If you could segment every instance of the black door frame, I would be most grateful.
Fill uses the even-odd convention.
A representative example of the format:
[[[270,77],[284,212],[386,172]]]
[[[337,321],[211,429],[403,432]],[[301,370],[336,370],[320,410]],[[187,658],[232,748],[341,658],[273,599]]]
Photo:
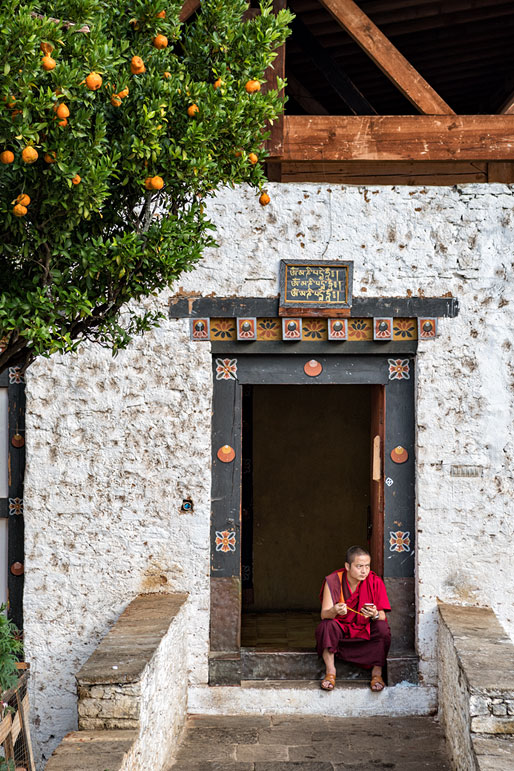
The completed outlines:
[[[209,681],[211,685],[241,683],[240,625],[241,621],[241,558],[240,554],[242,447],[242,385],[315,384],[353,384],[382,385],[385,389],[385,446],[381,448],[384,484],[384,578],[394,611],[390,617],[394,643],[390,656],[391,662],[414,652],[415,442],[415,392],[414,387],[415,359],[411,346],[405,345],[405,353],[377,352],[377,343],[361,344],[358,354],[354,348],[346,354],[339,349],[334,353],[319,349],[304,351],[292,343],[276,344],[269,354],[260,347],[253,354],[244,344],[217,346],[218,351],[213,353],[212,488],[211,531],[211,595]],[[307,374],[303,367],[314,358],[323,368],[319,375]],[[394,452],[400,446],[405,452]]]

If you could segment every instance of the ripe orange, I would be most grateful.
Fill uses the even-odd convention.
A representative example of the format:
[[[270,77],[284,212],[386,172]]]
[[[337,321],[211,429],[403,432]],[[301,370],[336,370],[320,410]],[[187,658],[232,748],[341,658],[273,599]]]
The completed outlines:
[[[12,151],[6,150],[7,151],[3,151],[0,155],[0,162],[3,164],[7,165],[13,163],[14,159],[14,155]]]
[[[39,156],[37,151],[34,147],[28,146],[23,149],[22,154],[22,159],[25,163],[30,164],[36,162]]]
[[[62,119],[65,118],[69,117],[70,113],[69,109],[66,104],[62,103],[54,105],[54,112],[55,110],[57,116]]]
[[[49,71],[54,69],[56,66],[56,62],[53,58],[48,55],[45,55],[42,59],[42,66],[45,71]]]
[[[187,113],[189,117],[194,117],[199,111],[199,107],[195,104],[193,104],[188,107],[187,112]]]
[[[85,78],[85,83],[88,89],[94,91],[98,90],[102,84],[102,79],[100,75],[96,72],[92,72]]]
[[[76,185],[80,184],[81,180],[81,177],[77,174],[72,178],[72,182],[75,186]]]
[[[16,204],[13,208],[13,214],[17,217],[22,217],[26,215],[28,210],[25,206],[20,204]]]
[[[219,78],[214,82],[213,87],[216,89],[220,88],[222,86],[222,82],[221,78]]]
[[[166,71],[163,73],[163,77],[166,79],[169,79],[171,77],[171,73]]]
[[[18,115],[22,113],[22,110],[13,110],[11,114],[11,119],[14,120],[14,118]]]
[[[258,91],[261,89],[261,85],[259,81],[255,80],[250,80],[245,84],[245,88],[248,93],[253,93]]]
[[[152,41],[154,46],[158,49],[163,49],[167,47],[168,45],[168,39],[165,35],[161,34],[158,34]]]
[[[118,96],[122,99],[128,96],[129,94],[129,89],[130,88],[126,87],[118,93]]]
[[[145,187],[148,191],[149,190],[153,189],[152,184],[152,179],[151,177],[147,177],[145,180]]]
[[[54,46],[52,43],[48,42],[41,42],[40,45],[40,49],[46,56],[50,56],[53,50],[54,50]]]
[[[44,157],[44,161],[49,164],[54,163],[56,159],[56,155],[55,151],[53,151],[45,153]]]
[[[158,190],[162,189],[164,185],[164,180],[159,176],[155,176],[150,179],[151,189]]]
[[[121,96],[118,94],[113,94],[111,97],[111,102],[112,106],[117,107],[121,106],[122,102]]]
[[[259,203],[263,206],[265,206],[269,204],[271,199],[270,199],[269,195],[265,192],[264,192],[260,195],[259,199]]]
[[[31,200],[29,196],[26,194],[19,194],[16,199],[16,203],[26,207],[30,204]]]
[[[164,19],[166,16],[166,11],[164,10],[162,10],[155,15],[157,16],[155,17]]]
[[[15,107],[16,100],[14,96],[4,96],[3,99],[4,102],[7,102],[7,107],[11,109]],[[10,101],[7,100],[9,99]]]
[[[67,118],[64,118],[58,122],[58,125],[62,127],[66,127],[68,125],[68,121]]]
[[[143,60],[138,56],[134,56],[131,60],[131,70],[132,74],[143,74],[146,70]]]
[[[250,153],[248,157],[249,160],[252,165],[255,165],[258,161],[258,156],[254,153]]]

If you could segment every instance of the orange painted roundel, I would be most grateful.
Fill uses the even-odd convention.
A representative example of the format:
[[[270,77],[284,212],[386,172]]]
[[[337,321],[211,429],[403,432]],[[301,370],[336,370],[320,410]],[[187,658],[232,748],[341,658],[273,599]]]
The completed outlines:
[[[228,463],[234,460],[235,456],[235,452],[233,448],[229,445],[225,445],[220,447],[217,453],[217,456],[219,460],[225,463]]]
[[[409,456],[407,450],[403,447],[399,445],[392,450],[390,454],[392,461],[398,464],[402,464],[402,463],[406,462]]]
[[[323,369],[322,364],[315,360],[309,360],[304,366],[304,371],[308,376],[315,377],[321,373]]]

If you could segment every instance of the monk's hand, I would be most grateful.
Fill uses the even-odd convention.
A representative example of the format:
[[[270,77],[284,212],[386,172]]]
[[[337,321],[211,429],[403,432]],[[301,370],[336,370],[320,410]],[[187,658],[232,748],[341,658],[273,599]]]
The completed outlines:
[[[347,612],[347,607],[345,603],[337,603],[333,606],[334,616],[335,617],[338,615],[345,615]]]
[[[377,610],[375,605],[371,605],[367,604],[368,605],[364,605],[361,609],[361,613],[368,618],[374,618],[377,614]]]

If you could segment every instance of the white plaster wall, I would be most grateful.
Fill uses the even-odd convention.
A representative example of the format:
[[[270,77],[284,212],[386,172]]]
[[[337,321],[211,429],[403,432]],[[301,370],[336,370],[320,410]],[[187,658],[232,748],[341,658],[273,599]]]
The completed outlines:
[[[269,185],[271,205],[261,209],[254,194],[245,190],[223,191],[211,205],[221,248],[207,252],[201,265],[176,284],[189,291],[216,295],[276,296],[278,260],[285,257],[354,259],[354,295],[440,295],[450,292],[461,300],[460,317],[442,322],[440,338],[420,345],[417,368],[419,647],[423,677],[428,686],[436,683],[436,599],[491,605],[513,637],[512,495],[514,442],[514,360],[511,341],[514,327],[514,292],[512,280],[513,189],[503,185],[470,185],[460,188],[340,187],[315,184]],[[187,321],[167,321],[114,359],[100,348],[84,348],[81,354],[34,363],[27,376],[26,579],[25,607],[27,655],[33,667],[33,710],[39,744],[46,756],[65,732],[75,727],[74,674],[131,598],[145,589],[188,590],[194,622],[190,629],[189,678],[196,686],[207,680],[211,381],[209,344],[190,343]],[[456,462],[483,466],[483,477],[467,479],[450,478],[449,467]],[[179,514],[182,499],[193,497],[194,514]],[[165,308],[170,292],[155,300]]]

